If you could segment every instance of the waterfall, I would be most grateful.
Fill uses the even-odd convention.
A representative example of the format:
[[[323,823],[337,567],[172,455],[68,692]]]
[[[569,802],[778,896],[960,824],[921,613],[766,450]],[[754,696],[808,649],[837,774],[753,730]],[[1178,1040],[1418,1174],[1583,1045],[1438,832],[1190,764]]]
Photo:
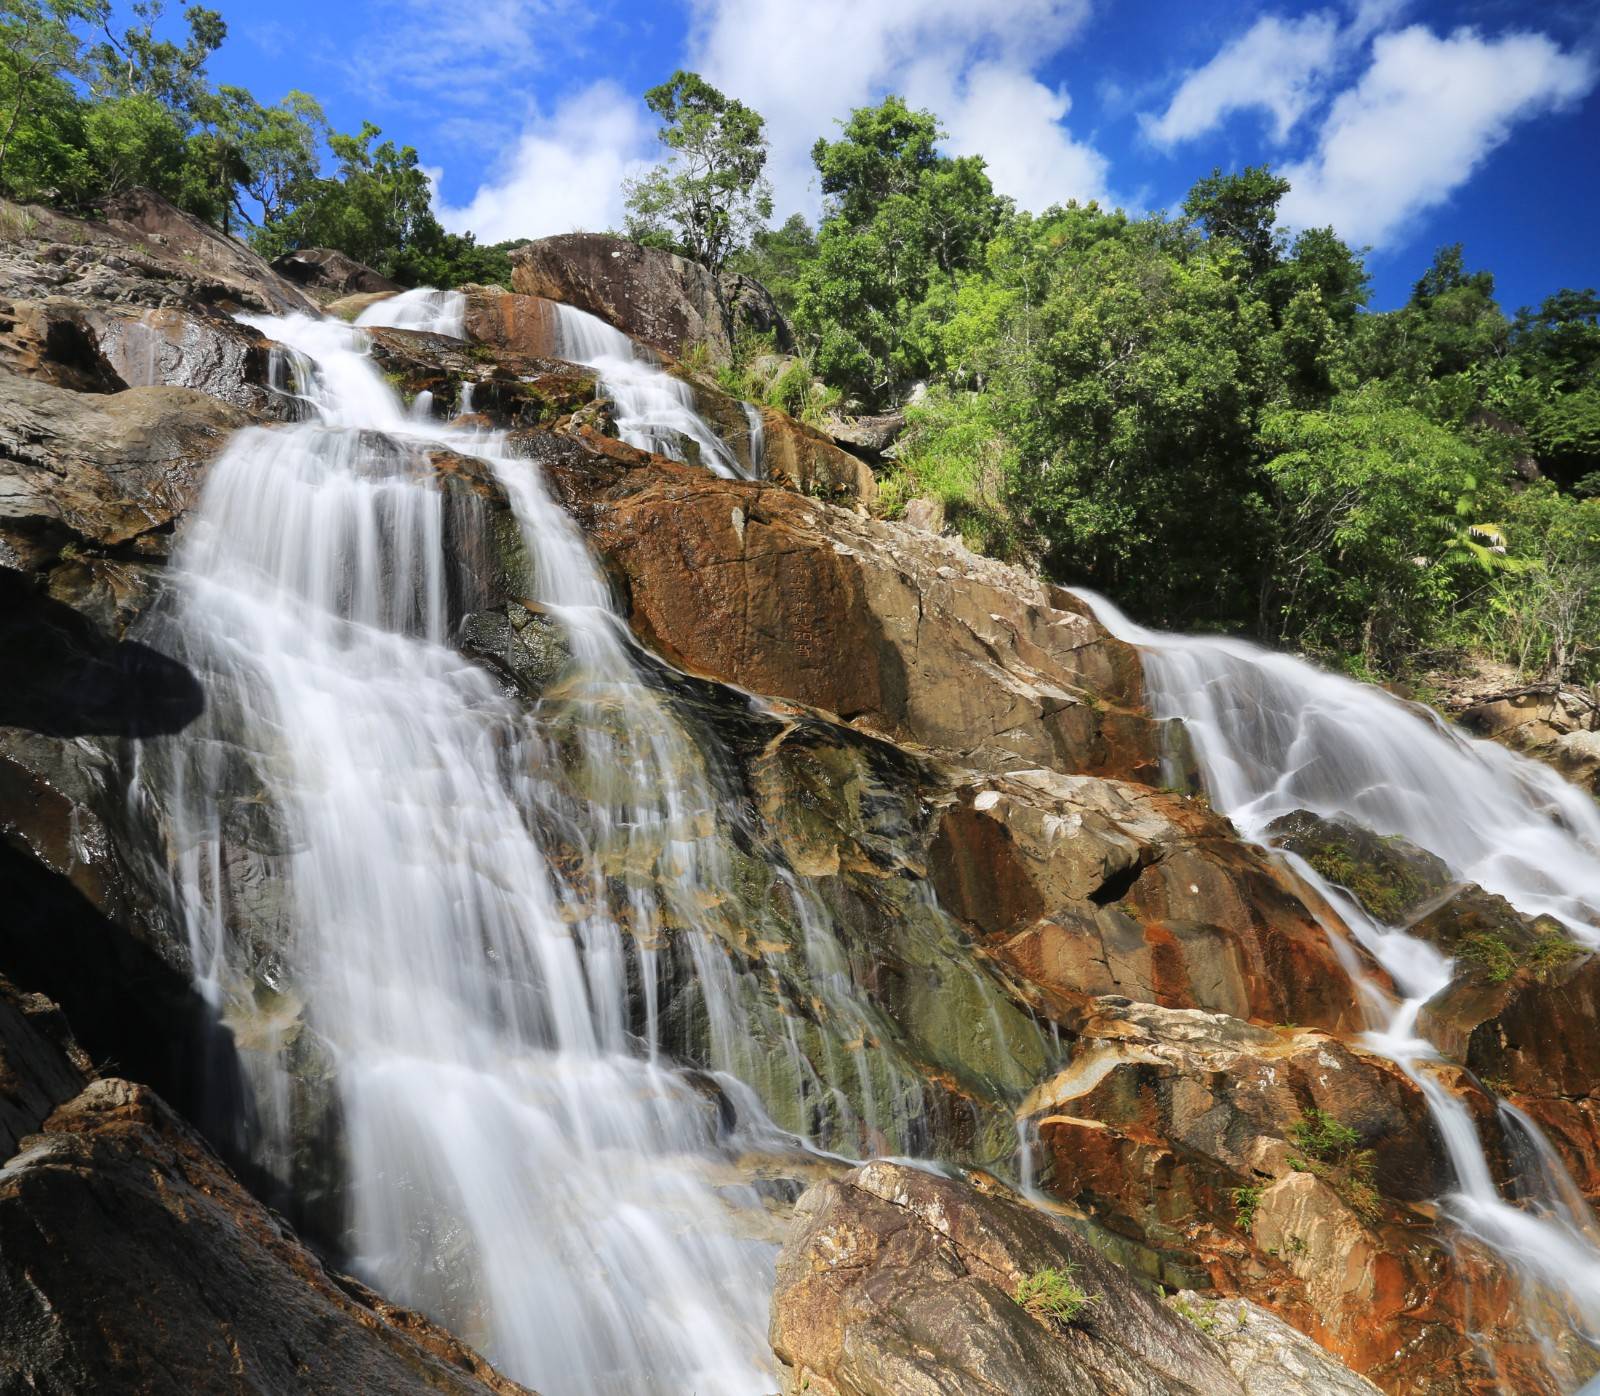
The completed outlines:
[[[1265,846],[1271,821],[1297,809],[1352,821],[1383,835],[1397,835],[1441,857],[1453,875],[1499,894],[1527,915],[1553,915],[1580,943],[1600,949],[1600,806],[1552,770],[1490,742],[1468,738],[1439,719],[1384,692],[1238,640],[1164,635],[1137,626],[1101,597],[1080,593],[1110,633],[1140,648],[1152,716],[1184,722],[1210,799],[1247,837]],[[1500,1196],[1468,1109],[1425,1068],[1439,1054],[1415,1032],[1420,1009],[1453,978],[1451,961],[1400,927],[1375,924],[1353,900],[1298,858],[1289,858],[1296,871],[1320,892],[1403,993],[1366,1041],[1403,1068],[1423,1091],[1455,1172],[1457,1191],[1445,1200],[1446,1213],[1468,1234],[1501,1256],[1525,1281],[1566,1308],[1573,1329],[1600,1347],[1600,1226],[1531,1119],[1507,1105],[1501,1112],[1513,1144],[1529,1158],[1520,1175],[1521,1206]]]
[[[847,946],[814,887],[759,844],[712,735],[684,727],[658,662],[637,650],[576,525],[550,498],[534,462],[510,457],[504,436],[422,419],[407,411],[370,361],[365,333],[335,320],[250,317],[292,362],[303,422],[238,432],[215,462],[173,557],[169,591],[150,624],[207,686],[207,712],[185,732],[141,743],[131,798],[142,821],[162,830],[199,989],[231,1032],[254,1096],[253,1161],[300,1194],[332,1198],[352,1266],[389,1296],[427,1311],[545,1396],[762,1396],[776,1385],[765,1334],[775,1248],[761,1194],[734,1165],[740,1153],[821,1148],[909,1153],[927,1149],[928,1089],[894,1022],[862,993]],[[512,507],[525,556],[519,615],[557,629],[568,657],[560,677],[531,708],[454,644],[483,605],[497,532],[474,490],[446,488],[428,454],[438,444],[484,463]],[[956,1031],[986,1033],[1006,1078],[992,1088],[1018,1100],[1046,1061],[1036,1029],[972,963],[959,934],[919,883],[908,895],[906,921],[926,925],[924,975],[957,996]],[[676,1066],[687,1040],[704,1072]]]
[[[547,738],[448,644],[455,578],[447,561],[474,523],[454,520],[410,434],[420,429],[362,354],[359,334],[335,323],[292,317],[255,323],[316,365],[316,421],[284,431],[243,430],[214,464],[197,514],[175,558],[175,616],[184,655],[214,691],[206,730],[176,740],[155,793],[179,827],[179,874],[197,968],[218,1001],[229,980],[218,792],[240,778],[228,763],[247,760],[278,818],[293,903],[278,976],[286,997],[299,996],[336,1081],[347,1157],[351,1247],[358,1269],[395,1297],[445,1316],[518,1377],[549,1392],[745,1395],[771,1390],[764,1340],[771,1249],[735,1234],[730,1212],[760,1213],[757,1197],[717,1177],[716,1110],[688,1080],[632,1046],[621,927],[556,884],[542,837],[571,816],[546,788]],[[706,876],[694,864],[703,790],[665,775],[690,756],[666,749],[674,735],[634,680],[596,572],[566,519],[538,498],[528,465],[500,461],[535,542],[538,594],[561,611],[594,694],[636,723],[620,751],[592,731],[590,761],[605,768],[597,838],[656,840],[680,855],[686,898]],[[282,1112],[289,1086],[280,1079],[257,1091]]]
[[[569,305],[556,306],[563,357],[595,370],[606,393],[615,405],[618,434],[629,444],[680,461],[690,459],[687,451],[692,448],[695,460],[723,478],[740,478],[746,476],[737,459],[697,411],[692,386],[665,372],[625,335],[594,316]]]
[[[742,403],[747,423],[751,466],[750,473],[752,478],[760,479],[765,477],[765,422],[760,408],[754,404],[747,401]]]
[[[362,327],[388,327],[433,333],[458,338],[464,337],[465,299],[463,293],[422,287],[389,296],[367,307],[355,320],[356,325]]]

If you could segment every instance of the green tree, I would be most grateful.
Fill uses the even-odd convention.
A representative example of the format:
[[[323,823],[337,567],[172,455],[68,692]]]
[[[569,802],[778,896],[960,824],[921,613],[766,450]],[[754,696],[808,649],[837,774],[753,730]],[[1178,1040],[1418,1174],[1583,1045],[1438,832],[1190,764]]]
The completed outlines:
[[[1081,254],[1056,263],[1026,332],[1029,347],[991,388],[1003,401],[1014,452],[1013,493],[1039,529],[1046,566],[1057,578],[1088,583],[1127,600],[1150,619],[1175,623],[1214,622],[1248,613],[1265,544],[1266,511],[1251,439],[1259,410],[1277,378],[1270,306],[1250,292],[1243,255],[1230,241],[1218,240],[1183,256],[1174,255],[1173,228],[1156,218],[1090,243]]]
[[[939,327],[960,276],[980,266],[984,248],[1007,214],[1009,205],[994,194],[981,158],[940,156],[935,146],[943,134],[931,112],[911,110],[894,95],[878,105],[854,111],[836,141],[819,140],[813,151],[825,198],[825,216],[818,235],[817,251],[796,284],[794,312],[797,325],[814,347],[817,367],[827,381],[857,395],[867,406],[884,401],[900,385],[939,368]]]
[[[0,0],[0,190],[27,199],[80,184],[83,176],[79,103],[68,79],[85,72],[82,41],[74,26],[103,23],[107,10],[106,0]]]
[[[1204,229],[1208,239],[1232,241],[1244,255],[1248,274],[1253,278],[1265,275],[1280,262],[1286,239],[1277,226],[1277,207],[1290,187],[1289,182],[1262,166],[1249,167],[1237,174],[1224,174],[1219,168],[1195,184],[1183,203],[1184,215]]]
[[[205,63],[225,40],[228,28],[218,12],[193,4],[182,11],[188,35],[181,45],[155,35],[165,10],[164,0],[138,0],[131,8],[136,21],[119,35],[110,28],[107,16],[102,17],[103,40],[90,51],[90,88],[95,98],[151,97],[174,111],[193,112],[210,92],[205,73]]]
[[[236,153],[243,170],[238,181],[240,191],[258,205],[262,224],[284,218],[298,192],[309,187],[318,175],[320,145],[327,135],[326,119],[318,101],[296,89],[275,106],[263,106],[247,90],[226,85],[218,89],[214,123]],[[232,202],[248,220],[249,216],[237,194]]]
[[[1583,290],[1563,289],[1546,298],[1537,309],[1519,309],[1509,335],[1511,354],[1527,377],[1560,389],[1571,389],[1600,384],[1600,297],[1592,288]]]
[[[1267,412],[1260,431],[1277,519],[1270,582],[1263,595],[1263,627],[1274,637],[1328,653],[1362,672],[1393,671],[1421,647],[1455,638],[1447,633],[1458,597],[1489,573],[1506,569],[1503,529],[1493,519],[1505,503],[1504,489],[1471,444],[1399,400],[1381,384],[1369,384],[1320,410],[1277,409]]]
[[[1515,665],[1526,677],[1559,683],[1600,681],[1600,498],[1574,499],[1544,481],[1519,492],[1510,502],[1507,531],[1516,552],[1528,564],[1520,571],[1496,576],[1482,618],[1482,633],[1490,651]]]
[[[679,70],[669,80],[645,93],[646,105],[664,122],[658,137],[669,153],[667,160],[639,179],[624,182],[628,235],[644,240],[670,239],[686,256],[716,270],[771,217],[771,189],[764,175],[768,151],[763,117],[740,102],[726,96],[695,73]]]
[[[802,214],[795,213],[776,229],[759,229],[753,234],[748,247],[732,252],[726,264],[729,269],[754,277],[770,291],[785,314],[792,313],[798,280],[805,268],[817,255],[817,234]]]
[[[1461,243],[1440,248],[1426,273],[1415,284],[1407,310],[1414,323],[1414,332],[1428,353],[1430,371],[1436,376],[1459,372],[1503,352],[1508,338],[1508,325],[1496,302],[1494,276],[1488,271],[1467,272]]]

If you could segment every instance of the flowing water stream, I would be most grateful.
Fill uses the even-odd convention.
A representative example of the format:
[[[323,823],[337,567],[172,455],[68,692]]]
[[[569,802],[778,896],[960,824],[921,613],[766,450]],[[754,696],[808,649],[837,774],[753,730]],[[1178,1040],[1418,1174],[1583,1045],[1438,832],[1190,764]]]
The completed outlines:
[[[1499,894],[1527,915],[1552,915],[1582,944],[1600,948],[1600,806],[1549,768],[1486,741],[1474,740],[1378,689],[1240,641],[1156,633],[1138,626],[1101,597],[1082,594],[1106,629],[1140,649],[1152,714],[1184,723],[1213,806],[1230,817],[1244,836],[1268,847],[1268,825],[1298,809],[1403,838],[1441,858],[1455,876]],[[1290,857],[1295,870],[1325,897],[1347,927],[1392,977],[1401,999],[1364,985],[1374,1011],[1368,1045],[1405,1069],[1425,1094],[1454,1170],[1457,1188],[1443,1203],[1457,1226],[1514,1266],[1544,1308],[1560,1312],[1584,1341],[1600,1348],[1600,1225],[1535,1124],[1508,1103],[1499,1113],[1520,1168],[1515,1202],[1500,1194],[1469,1111],[1427,1068],[1439,1055],[1416,1031],[1420,1009],[1452,979],[1453,962],[1400,926],[1382,926],[1302,859]],[[1552,1332],[1548,1359],[1560,1370]]]
[[[216,461],[174,558],[160,637],[207,685],[207,713],[185,733],[144,743],[131,798],[166,838],[198,985],[233,1034],[254,1101],[250,1153],[297,1195],[333,1195],[352,1264],[388,1295],[426,1310],[546,1396],[758,1396],[776,1387],[765,1332],[775,1250],[760,1191],[734,1166],[742,1151],[833,1147],[907,1154],[927,1143],[925,1083],[896,1024],[862,994],[851,958],[819,893],[768,849],[742,855],[735,835],[750,819],[727,786],[716,742],[685,727],[648,657],[637,652],[578,529],[550,499],[533,462],[511,458],[500,434],[448,426],[402,404],[369,359],[364,331],[336,321],[294,316],[249,320],[283,348],[274,381],[301,399],[297,425],[239,431]],[[480,495],[444,487],[429,455],[440,445],[485,462],[513,509],[525,558],[524,601],[507,609],[560,644],[563,677],[531,708],[456,647],[462,625],[484,607],[495,529]],[[922,891],[932,973],[968,987],[960,1031],[988,1033],[1014,1076],[995,1088],[1017,1098],[1045,1063],[1039,1031],[968,963],[957,933]],[[460,329],[460,298],[416,291],[376,305],[364,318],[438,332]],[[651,371],[610,367],[605,381],[648,416]],[[668,1041],[694,1044],[698,1074],[675,1065]],[[686,418],[672,429],[715,442],[706,423]],[[735,891],[761,874],[761,897]]]
[[[697,412],[692,386],[669,374],[626,335],[591,314],[564,304],[556,305],[563,357],[594,369],[615,408],[618,435],[628,444],[682,461],[686,459],[686,443],[694,452],[698,462],[724,478],[741,478],[750,473]],[[759,444],[752,440],[752,455],[758,462],[755,473],[759,473]]]

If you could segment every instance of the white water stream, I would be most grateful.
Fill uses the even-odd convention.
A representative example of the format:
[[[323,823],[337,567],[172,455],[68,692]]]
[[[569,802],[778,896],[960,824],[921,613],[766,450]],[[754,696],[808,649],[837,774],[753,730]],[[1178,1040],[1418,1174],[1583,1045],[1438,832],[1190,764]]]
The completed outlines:
[[[926,1080],[896,1045],[900,1029],[860,989],[849,952],[815,889],[760,846],[737,867],[733,829],[749,827],[739,791],[724,796],[716,741],[689,732],[620,619],[577,526],[549,497],[534,462],[509,456],[504,435],[446,424],[402,404],[370,360],[366,333],[337,321],[295,316],[249,320],[282,347],[273,382],[300,400],[298,425],[241,430],[217,459],[173,560],[162,639],[207,685],[207,713],[183,733],[143,744],[131,799],[162,829],[199,986],[232,1034],[253,1095],[252,1159],[286,1186],[332,1199],[354,1267],[387,1295],[427,1311],[546,1396],[762,1396],[777,1386],[765,1333],[775,1251],[761,1196],[734,1163],[743,1150],[796,1152],[797,1133],[821,1147],[906,1154],[927,1143]],[[528,559],[520,612],[558,630],[566,658],[560,677],[531,708],[456,648],[464,620],[494,602],[483,580],[504,568],[488,506],[470,487],[449,488],[429,458],[437,446],[482,461],[512,506]],[[983,976],[922,888],[931,974],[962,985],[1016,1097],[1030,1084],[1005,1043],[1038,1033]],[[461,297],[415,292],[374,305],[367,321],[444,333],[461,324]],[[667,1034],[717,1074],[684,1072],[662,1050]],[[754,864],[771,880],[766,892],[743,893]]]
[[[1230,817],[1244,836],[1266,846],[1271,822],[1296,810],[1353,821],[1380,834],[1400,836],[1442,858],[1454,875],[1499,894],[1525,913],[1554,915],[1583,945],[1600,946],[1600,806],[1552,770],[1490,742],[1475,740],[1383,692],[1238,640],[1177,636],[1141,628],[1098,595],[1081,594],[1108,631],[1139,648],[1153,716],[1183,721],[1213,806]],[[1502,1121],[1524,1159],[1517,1204],[1500,1195],[1475,1126],[1465,1106],[1426,1069],[1439,1055],[1416,1031],[1421,1007],[1452,980],[1453,962],[1400,927],[1378,925],[1343,891],[1324,880],[1302,859],[1290,858],[1297,872],[1319,890],[1401,990],[1399,1002],[1365,985],[1378,1013],[1367,1043],[1405,1069],[1423,1090],[1454,1169],[1458,1189],[1444,1200],[1446,1212],[1463,1230],[1509,1262],[1531,1284],[1565,1308],[1576,1333],[1600,1347],[1600,1225],[1536,1126],[1512,1106],[1502,1106]]]
[[[205,724],[146,761],[151,790],[176,827],[177,871],[198,975],[245,1046],[302,1012],[333,1077],[343,1126],[350,1243],[358,1269],[387,1293],[443,1318],[517,1377],[549,1393],[753,1395],[773,1388],[764,1336],[772,1249],[737,1235],[736,1214],[760,1218],[759,1198],[727,1174],[715,1104],[631,1037],[625,934],[650,944],[666,914],[695,925],[697,899],[726,872],[706,865],[715,813],[697,754],[633,670],[602,582],[570,520],[548,500],[530,463],[507,459],[489,435],[450,444],[489,458],[518,515],[536,571],[529,589],[560,622],[579,674],[568,697],[589,775],[581,802],[559,790],[548,735],[449,644],[464,560],[483,522],[440,490],[421,449],[452,431],[405,410],[364,353],[364,335],[338,322],[292,317],[251,321],[297,354],[310,421],[287,429],[240,431],[217,461],[172,568],[182,651],[213,693]],[[281,824],[292,904],[283,910],[282,1003],[237,1002],[241,977],[229,925],[241,878],[220,863],[240,752]],[[679,905],[663,908],[639,894],[626,932],[596,885],[576,889],[552,875],[550,845],[557,832],[598,862],[671,863]],[[256,1073],[270,1165],[287,1153],[291,1090],[283,1042]],[[725,957],[706,951],[703,986],[713,1018],[731,1016]],[[450,302],[407,307],[399,297],[378,307],[428,329],[460,315]]]
[[[699,463],[724,478],[742,478],[748,474],[737,458],[697,412],[692,386],[667,373],[627,336],[590,313],[561,303],[557,308],[562,356],[595,370],[615,408],[618,433],[627,444],[681,461],[687,459],[686,443],[692,447]]]

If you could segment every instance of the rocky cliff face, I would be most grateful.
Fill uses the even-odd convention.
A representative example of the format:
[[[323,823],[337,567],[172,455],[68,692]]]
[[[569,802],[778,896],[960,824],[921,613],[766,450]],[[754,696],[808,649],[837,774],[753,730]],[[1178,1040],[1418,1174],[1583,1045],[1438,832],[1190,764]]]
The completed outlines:
[[[743,1069],[780,1123],[856,1155],[915,1152],[972,1169],[1012,1169],[1019,1126],[1053,1214],[1023,1203],[981,1173],[944,1177],[878,1162],[820,1183],[799,1202],[779,1267],[771,1338],[794,1389],[853,1396],[916,1392],[1359,1393],[1550,1392],[1594,1364],[1570,1338],[1554,1367],[1512,1276],[1437,1224],[1451,1172],[1415,1081],[1363,1046],[1361,979],[1383,978],[1291,868],[1247,844],[1189,788],[1182,737],[1147,714],[1137,658],[1069,595],[930,534],[869,518],[870,487],[778,413],[767,424],[795,464],[767,482],[729,481],[621,444],[590,372],[560,361],[550,300],[580,304],[670,354],[728,347],[752,296],[612,239],[572,237],[535,244],[518,257],[517,294],[471,292],[465,342],[413,331],[373,330],[373,355],[398,389],[453,414],[509,429],[605,565],[667,702],[728,756],[730,881],[713,916],[730,970],[755,986]],[[272,1195],[325,1243],[337,1240],[337,1121],[316,1088],[327,1068],[279,970],[286,850],[248,786],[233,792],[220,859],[246,890],[229,931],[254,948],[248,1004],[224,1020],[193,989],[192,951],[165,893],[164,811],[128,804],[136,738],[188,726],[208,700],[205,683],[153,643],[167,557],[221,441],[239,427],[293,416],[272,347],[221,309],[309,309],[301,291],[233,245],[146,200],[104,226],[38,215],[0,261],[0,662],[18,678],[0,702],[0,973],[59,1002],[92,1056],[134,1080],[95,1080],[52,1009],[16,993],[1,1002],[0,1250],[6,1383],[46,1390],[513,1389],[452,1339],[321,1266],[153,1092],[160,1091],[246,1159],[223,1102],[259,1053],[293,1043],[305,1085],[291,1193]],[[1541,928],[1494,924],[1530,957],[1510,973],[1470,966],[1434,1005],[1452,1058],[1428,1069],[1487,1128],[1503,1094],[1543,1122],[1591,1198],[1598,1194],[1594,959],[1532,959]],[[424,454],[443,492],[491,519],[455,643],[563,738],[570,654],[524,591],[510,506],[483,463],[443,447]],[[1445,945],[1482,933],[1496,909],[1380,847],[1297,826],[1303,856],[1330,848],[1385,889],[1412,888]],[[662,1041],[684,1061],[706,1063],[711,1030],[686,985],[693,957],[670,926],[660,947]],[[1312,1111],[1346,1124],[1375,1155],[1371,1169],[1307,1163],[1299,1131]],[[1044,1271],[1078,1276],[1091,1300],[1067,1320],[1017,1298]],[[860,990],[848,1013],[813,957],[808,906],[838,930],[841,972]],[[791,1082],[866,1044],[875,1074],[820,1097]],[[631,849],[572,876],[668,878]],[[107,1259],[92,1275],[66,1262],[91,1252]]]
[[[730,362],[735,340],[749,334],[769,337],[780,353],[794,348],[790,331],[771,296],[757,281],[735,273],[716,274],[671,253],[602,234],[567,234],[537,240],[512,252],[514,291],[562,301],[601,317],[650,347],[682,359],[693,347],[703,346],[714,362]]]

